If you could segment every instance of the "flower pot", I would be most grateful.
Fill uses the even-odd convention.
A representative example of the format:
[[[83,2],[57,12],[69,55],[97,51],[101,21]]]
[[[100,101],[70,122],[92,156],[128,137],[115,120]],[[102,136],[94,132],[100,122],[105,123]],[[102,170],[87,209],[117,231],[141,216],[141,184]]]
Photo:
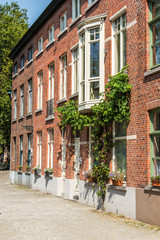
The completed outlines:
[[[38,169],[34,170],[35,175],[39,175],[41,173],[41,169]]]
[[[156,179],[152,180],[151,179],[152,185],[152,186],[156,187],[160,187],[160,180]]]
[[[46,178],[47,176],[48,178],[51,174],[52,176],[52,173],[47,171],[45,173]]]
[[[22,167],[19,167],[18,170],[20,172],[22,172]]]
[[[123,185],[123,181],[121,180],[112,180],[113,185],[116,186],[122,186]]]

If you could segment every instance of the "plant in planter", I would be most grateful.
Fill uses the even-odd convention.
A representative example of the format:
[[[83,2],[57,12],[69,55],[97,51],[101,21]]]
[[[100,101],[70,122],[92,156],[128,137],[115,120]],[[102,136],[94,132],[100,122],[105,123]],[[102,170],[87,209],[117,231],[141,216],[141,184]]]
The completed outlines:
[[[41,170],[40,165],[39,165],[34,168],[33,169],[35,175],[36,175],[40,174]]]
[[[21,173],[23,167],[20,165],[19,164],[18,169]]]
[[[51,168],[45,168],[44,173],[45,171],[45,176],[51,176],[49,175],[53,174],[53,169]]]
[[[152,186],[159,187],[160,187],[160,175],[158,175],[154,177],[151,177]]]
[[[26,172],[31,172],[31,166],[26,166]]]
[[[94,180],[92,169],[90,170],[86,170],[88,171],[83,172],[84,178],[85,176],[85,181],[89,183],[94,183],[95,182],[95,178]]]
[[[117,170],[118,171],[114,171],[109,173],[109,177],[112,181],[113,185],[118,186],[122,186],[123,185],[123,181],[125,177],[126,173],[125,171]]]

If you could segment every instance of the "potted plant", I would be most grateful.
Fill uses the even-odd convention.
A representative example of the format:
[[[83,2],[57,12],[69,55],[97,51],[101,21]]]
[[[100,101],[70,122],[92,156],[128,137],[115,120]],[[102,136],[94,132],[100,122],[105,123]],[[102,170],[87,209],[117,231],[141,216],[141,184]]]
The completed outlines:
[[[31,166],[26,166],[26,172],[31,172]]]
[[[45,168],[44,173],[45,171],[45,176],[49,176],[48,177],[52,174],[53,174],[53,169],[51,168]]]
[[[37,175],[41,173],[40,165],[39,165],[34,168],[33,169],[35,175]]]
[[[94,183],[95,181],[94,177],[93,176],[92,170],[88,170],[84,172],[83,173],[84,178],[85,176],[85,181],[89,183]]]
[[[160,187],[160,175],[158,175],[154,177],[151,177],[152,186],[156,187]]]
[[[19,164],[18,169],[21,173],[22,172],[22,168],[24,168],[20,165]]]
[[[109,177],[112,181],[112,184],[116,186],[122,186],[123,185],[123,181],[125,177],[125,173],[126,175],[125,171],[117,170],[118,171],[113,171],[109,173]]]

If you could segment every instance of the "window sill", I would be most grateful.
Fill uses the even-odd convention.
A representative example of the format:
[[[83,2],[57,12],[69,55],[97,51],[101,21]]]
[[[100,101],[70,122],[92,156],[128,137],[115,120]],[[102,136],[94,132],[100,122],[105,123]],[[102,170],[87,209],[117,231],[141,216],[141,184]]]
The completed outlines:
[[[145,187],[144,188],[144,193],[155,194],[160,194],[160,187],[157,187],[147,186]]]
[[[148,76],[158,73],[156,72],[160,72],[160,66],[156,67],[152,69],[147,72],[144,73],[144,77],[148,77]]]
[[[48,116],[45,120],[45,121],[49,121],[54,119],[54,115],[52,115]]]
[[[101,0],[97,0],[95,1],[87,7],[86,12],[90,10],[94,5],[100,1]]]
[[[81,14],[71,22],[69,26],[70,28],[83,16]]]
[[[40,51],[40,52],[36,54],[36,58],[43,53],[43,50]]]
[[[85,186],[98,187],[98,184],[96,183],[90,183],[86,181],[85,182]]]
[[[33,59],[31,59],[27,64],[28,67],[33,61]]]
[[[16,78],[18,74],[17,73],[13,75],[12,79]]]
[[[59,104],[64,102],[68,100],[67,99],[66,97],[62,99],[61,99],[55,103]]]
[[[23,70],[24,72],[24,67],[20,69],[19,72],[20,74]]]
[[[112,185],[108,185],[107,190],[113,190],[122,191],[126,192],[127,191],[127,187],[125,186],[118,186]]]
[[[74,93],[68,98],[71,99],[78,96],[80,94],[77,92]]]
[[[31,175],[31,172],[25,172],[25,175]]]
[[[54,43],[55,43],[55,39],[54,39],[46,45],[46,49],[47,48]]]
[[[17,174],[22,175],[23,172],[21,171],[17,171]]]
[[[18,120],[19,120],[19,121],[24,119],[24,116],[20,116]]]
[[[43,109],[41,108],[39,109],[38,109],[34,112],[37,113],[42,112]]]
[[[18,120],[16,119],[14,119],[13,118],[12,123],[14,123]]]
[[[57,35],[58,38],[64,34],[68,29],[68,28],[67,26],[64,30]]]
[[[25,116],[28,117],[32,116],[32,112],[30,113],[29,113]]]
[[[100,99],[93,99],[95,100],[91,100],[83,102],[78,105],[78,110],[85,113],[90,112],[91,112],[91,107],[100,102]]]

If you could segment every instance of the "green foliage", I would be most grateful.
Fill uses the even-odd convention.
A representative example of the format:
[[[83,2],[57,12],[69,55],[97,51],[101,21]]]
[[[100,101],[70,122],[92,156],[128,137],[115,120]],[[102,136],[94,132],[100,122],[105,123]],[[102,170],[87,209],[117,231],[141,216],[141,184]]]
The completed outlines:
[[[160,182],[160,175],[158,175],[154,177],[152,175],[151,180],[159,180]]]
[[[11,90],[12,85],[11,78],[12,62],[9,58],[8,56],[10,52],[17,43],[19,40],[21,38],[28,28],[28,24],[27,19],[26,10],[20,8],[18,4],[14,2],[13,2],[9,5],[8,3],[4,4],[5,5],[0,4],[0,34],[1,38],[0,43],[0,144],[1,146],[5,146],[9,148],[10,142],[10,135],[11,113],[11,102],[7,90]]]
[[[82,130],[84,126],[92,125],[92,131],[91,136],[93,143],[92,151],[94,158],[94,163],[91,171],[86,175],[92,177],[97,182],[99,186],[99,190],[97,193],[102,199],[104,203],[106,189],[106,184],[109,178],[109,169],[108,165],[110,160],[108,157],[112,150],[113,145],[112,132],[112,125],[113,121],[117,122],[123,122],[121,121],[129,122],[130,118],[130,94],[132,86],[128,83],[129,79],[126,72],[127,66],[114,76],[110,76],[110,81],[105,87],[105,92],[101,94],[103,97],[100,102],[92,107],[92,115],[87,115],[81,114],[78,110],[77,102],[73,101],[70,101],[63,106],[58,108],[60,120],[60,126],[63,128],[68,125],[74,128],[74,134],[78,130]]]

